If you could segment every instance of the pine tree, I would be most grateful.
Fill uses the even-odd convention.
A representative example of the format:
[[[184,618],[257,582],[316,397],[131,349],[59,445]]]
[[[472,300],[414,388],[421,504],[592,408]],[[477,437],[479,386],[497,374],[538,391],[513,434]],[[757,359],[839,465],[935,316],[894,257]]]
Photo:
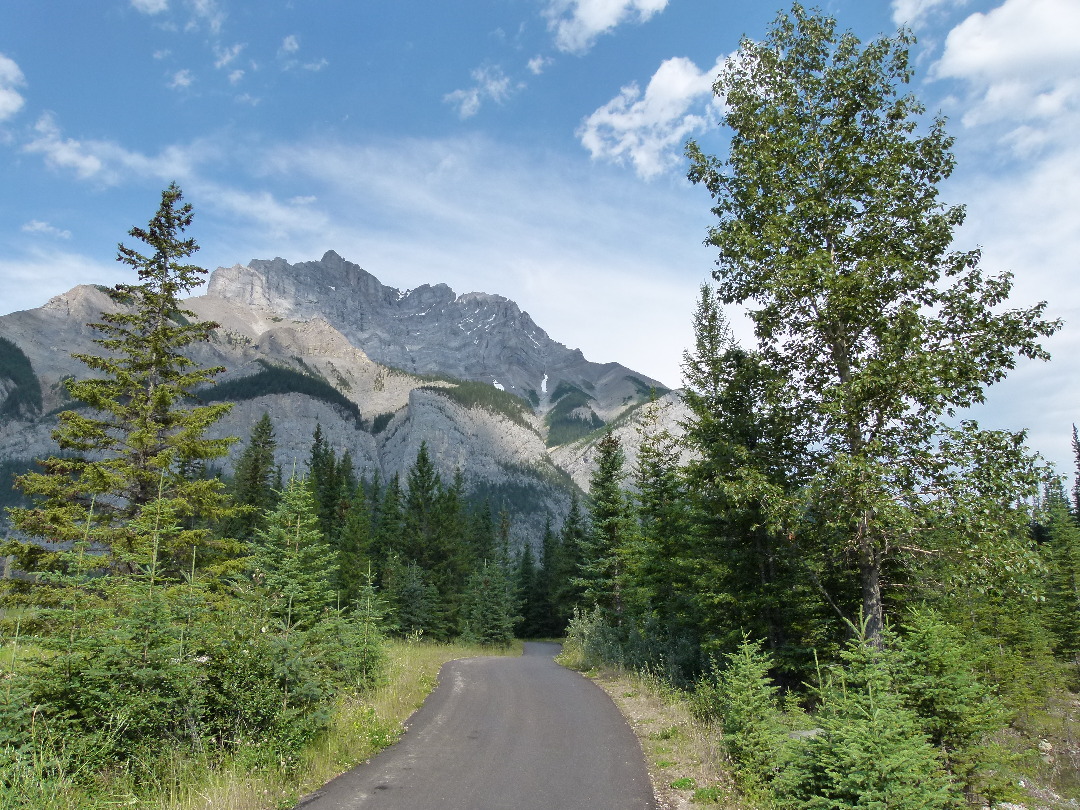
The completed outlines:
[[[833,668],[817,691],[821,702],[816,718],[821,731],[807,740],[775,786],[782,805],[817,810],[847,810],[851,808],[892,808],[896,810],[942,810],[962,804],[934,746],[922,730],[917,715],[906,707],[894,681],[898,664],[895,652],[862,639],[853,640],[842,652],[842,665]]]
[[[597,444],[597,465],[590,483],[590,525],[583,544],[583,554],[578,573],[579,584],[586,604],[598,605],[607,620],[616,625],[621,624],[626,606],[626,562],[635,533],[629,500],[621,485],[624,475],[624,458],[619,439],[609,431]]]
[[[579,577],[579,573],[584,557],[584,547],[587,529],[576,492],[571,498],[570,508],[559,533],[555,551],[546,565],[550,567],[550,577],[553,608],[556,622],[560,631],[565,628],[574,615],[575,608],[584,608],[585,604]]]
[[[22,475],[16,483],[33,501],[33,506],[11,510],[12,523],[23,534],[56,544],[80,541],[88,524],[92,541],[112,554],[106,561],[110,570],[124,569],[117,555],[130,551],[138,539],[130,524],[148,504],[161,499],[189,527],[173,534],[161,552],[162,569],[177,577],[196,548],[200,564],[210,563],[211,532],[200,526],[227,513],[225,489],[217,478],[190,478],[183,473],[188,466],[224,456],[233,439],[207,439],[204,433],[230,409],[229,404],[189,405],[198,399],[195,389],[212,381],[221,368],[201,368],[184,353],[189,346],[208,341],[217,324],[193,321],[194,314],[180,306],[181,296],[200,284],[205,269],[182,262],[199,248],[194,239],[182,237],[192,221],[192,209],[174,183],[162,193],[160,208],[146,229],[134,227],[129,234],[153,251],[146,256],[121,244],[117,260],[138,272],[139,284],[119,283],[109,293],[116,307],[90,326],[101,335],[93,341],[105,351],[101,355],[75,354],[96,376],[67,383],[71,397],[89,408],[62,412],[53,437],[63,454],[41,462],[44,471]],[[34,571],[50,566],[50,555],[33,543],[16,543],[7,548],[23,570]]]
[[[275,505],[274,485],[276,443],[272,421],[268,413],[264,413],[258,422],[253,426],[248,442],[235,467],[232,485],[233,502],[241,509],[227,526],[229,534],[241,539],[249,539],[256,529],[265,527],[265,516]]]
[[[373,540],[372,512],[363,486],[358,485],[350,502],[344,521],[335,538],[335,543],[340,575],[337,585],[340,603],[343,607],[353,605],[361,595],[372,564]]]
[[[265,596],[269,617],[275,621],[286,638],[297,630],[310,629],[337,601],[333,583],[337,576],[336,563],[329,544],[319,527],[314,496],[306,482],[294,478],[289,481],[281,495],[279,506],[267,518],[267,528],[255,534],[252,576]]]
[[[335,514],[340,492],[340,482],[338,476],[338,462],[335,452],[326,441],[320,423],[316,422],[308,465],[308,485],[312,491],[321,530],[326,537],[332,537],[335,526]]]
[[[1059,488],[1049,488],[1046,499],[1046,555],[1048,564],[1047,595],[1050,628],[1056,638],[1055,650],[1060,657],[1070,660],[1080,657],[1080,526],[1069,511],[1065,493]]]
[[[511,576],[505,567],[499,564],[485,562],[470,576],[466,588],[462,614],[462,639],[470,642],[496,646],[506,646],[512,642],[514,628],[520,617],[518,613],[519,606]]]

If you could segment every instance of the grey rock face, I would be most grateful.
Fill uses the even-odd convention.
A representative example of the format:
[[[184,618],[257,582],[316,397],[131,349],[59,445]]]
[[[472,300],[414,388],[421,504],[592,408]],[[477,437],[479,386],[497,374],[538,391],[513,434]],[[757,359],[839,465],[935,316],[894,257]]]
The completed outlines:
[[[305,473],[316,423],[336,453],[350,452],[358,473],[386,478],[407,471],[423,441],[445,482],[461,471],[468,489],[509,501],[517,514],[515,532],[519,541],[538,541],[547,516],[559,525],[574,484],[587,488],[593,465],[592,441],[585,439],[551,450],[545,445],[546,415],[555,416],[559,391],[574,390],[573,398],[562,402],[563,417],[594,425],[593,416],[610,423],[661,384],[616,363],[597,364],[550,338],[517,304],[501,296],[475,292],[459,295],[442,283],[404,292],[385,286],[369,273],[330,251],[319,261],[291,265],[279,258],[216,270],[205,295],[184,302],[197,318],[219,324],[210,342],[192,347],[192,358],[205,367],[225,367],[219,383],[249,377],[269,368],[283,367],[323,381],[358,408],[360,421],[327,401],[298,393],[249,395],[236,402],[230,414],[212,428],[211,435],[246,437],[264,411],[274,419],[278,462],[286,475]],[[86,284],[54,298],[42,307],[0,317],[0,335],[15,343],[29,358],[43,391],[43,414],[0,419],[0,461],[26,462],[55,453],[52,412],[68,404],[63,379],[89,373],[71,353],[100,354],[89,325],[118,307],[101,289]],[[437,390],[453,384],[418,377],[422,373],[495,384],[531,403],[515,420],[482,405],[467,407]],[[633,464],[640,409],[616,427]],[[677,397],[669,395],[660,401],[663,426],[672,427],[682,415]],[[223,465],[229,469],[244,447],[239,440]],[[0,380],[0,402],[10,393]]]
[[[532,402],[541,413],[550,408],[550,395],[563,381],[591,393],[593,410],[607,422],[651,387],[668,391],[661,383],[616,363],[600,364],[587,361],[580,352],[555,341],[512,301],[501,296],[474,292],[458,295],[445,284],[426,285],[404,292],[384,285],[369,273],[330,250],[320,261],[291,264],[280,258],[216,269],[211,278],[206,296],[235,302],[298,320],[322,317],[376,362],[413,373],[447,375],[455,378],[495,384]]]

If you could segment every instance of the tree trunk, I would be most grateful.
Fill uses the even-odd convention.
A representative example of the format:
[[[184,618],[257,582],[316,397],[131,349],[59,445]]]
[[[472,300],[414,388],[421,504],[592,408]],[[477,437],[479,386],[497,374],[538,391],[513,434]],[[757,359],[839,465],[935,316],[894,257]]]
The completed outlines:
[[[862,597],[862,619],[864,637],[876,646],[880,646],[883,627],[883,607],[881,587],[881,567],[880,556],[870,540],[864,537],[860,544],[859,562]]]

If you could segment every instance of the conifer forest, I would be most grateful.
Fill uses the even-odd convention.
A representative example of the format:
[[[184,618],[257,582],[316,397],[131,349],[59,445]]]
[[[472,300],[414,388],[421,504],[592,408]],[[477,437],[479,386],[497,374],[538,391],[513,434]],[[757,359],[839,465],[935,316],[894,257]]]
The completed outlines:
[[[92,325],[98,351],[78,355],[86,374],[67,383],[73,407],[58,414],[54,454],[13,480],[23,500],[8,510],[11,577],[3,580],[0,663],[0,807],[170,807],[180,779],[205,779],[175,763],[289,774],[304,768],[305,752],[324,744],[338,712],[389,683],[396,648],[457,641],[503,651],[520,639],[565,639],[564,663],[585,670],[611,668],[645,674],[686,705],[717,742],[729,780],[723,802],[750,808],[962,808],[1036,803],[1024,786],[1039,781],[1064,805],[1080,801],[1076,731],[1067,714],[1080,688],[1080,441],[1073,435],[1078,478],[1061,479],[1025,446],[1024,431],[986,430],[963,415],[1022,359],[1049,360],[1042,343],[1060,327],[1041,304],[1015,306],[1009,276],[984,273],[977,250],[953,243],[965,211],[938,196],[953,167],[952,138],[910,93],[909,33],[862,43],[828,17],[794,4],[760,40],[746,38],[715,81],[732,143],[723,157],[686,144],[688,179],[709,192],[716,217],[706,237],[717,258],[712,280],[687,307],[696,340],[683,357],[687,418],[678,436],[660,428],[645,404],[636,463],[628,464],[616,433],[599,429],[590,484],[539,536],[515,541],[513,513],[440,472],[425,444],[402,476],[373,476],[316,428],[307,459],[286,470],[275,461],[275,418],[265,413],[245,437],[208,438],[231,403],[195,394],[225,370],[199,366],[189,351],[214,332],[182,303],[207,272],[194,262],[193,208],[171,184],[147,226],[132,228],[117,257],[138,279],[108,291],[120,308]],[[737,342],[726,314],[734,307],[750,314],[756,340]],[[239,442],[231,469],[221,462]],[[695,802],[720,802],[700,790]]]

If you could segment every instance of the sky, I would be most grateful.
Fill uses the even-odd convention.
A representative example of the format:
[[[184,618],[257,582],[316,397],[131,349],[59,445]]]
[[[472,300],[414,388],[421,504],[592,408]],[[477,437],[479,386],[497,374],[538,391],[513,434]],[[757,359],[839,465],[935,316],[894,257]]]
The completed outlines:
[[[209,269],[279,256],[291,262],[317,260],[330,249],[401,290],[444,281],[458,292],[483,291],[512,297],[549,335],[599,362],[616,361],[677,387],[699,285],[709,279],[715,255],[703,242],[713,218],[707,191],[687,182],[683,145],[693,137],[706,152],[723,156],[728,141],[711,83],[742,37],[762,38],[785,0],[416,0],[405,2],[302,0],[41,0],[0,4],[0,314],[38,306],[77,284],[133,281],[114,256],[131,226],[147,224],[169,182],[177,182],[195,211],[196,262]],[[1028,430],[1030,445],[1071,475],[1070,430],[1080,418],[1080,298],[1074,283],[1080,244],[1080,1],[1057,0],[822,0],[820,7],[865,41],[909,26],[916,36],[912,90],[955,136],[956,171],[941,187],[944,202],[967,205],[967,223],[956,232],[956,248],[982,247],[984,270],[1015,273],[1014,306],[1044,301],[1065,326],[1046,343],[1052,362],[1022,362],[974,414],[985,427]],[[734,306],[728,313],[743,344],[754,344],[744,315]]]

